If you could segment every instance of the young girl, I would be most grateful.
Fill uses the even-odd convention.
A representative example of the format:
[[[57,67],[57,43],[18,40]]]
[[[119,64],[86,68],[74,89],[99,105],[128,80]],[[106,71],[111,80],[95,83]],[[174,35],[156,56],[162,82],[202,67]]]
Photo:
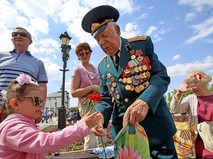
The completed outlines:
[[[15,80],[10,83],[6,96],[5,105],[9,114],[5,120],[0,124],[0,159],[44,159],[46,153],[52,152],[62,148],[64,148],[88,135],[90,131],[95,131],[97,135],[102,136],[106,135],[104,131],[100,126],[103,122],[103,118],[101,114],[97,112],[92,114],[88,113],[78,122],[74,125],[69,126],[60,131],[49,133],[40,132],[40,130],[36,127],[35,120],[36,119],[41,116],[42,111],[43,107],[43,98],[42,88],[31,80],[29,76],[22,74]]]

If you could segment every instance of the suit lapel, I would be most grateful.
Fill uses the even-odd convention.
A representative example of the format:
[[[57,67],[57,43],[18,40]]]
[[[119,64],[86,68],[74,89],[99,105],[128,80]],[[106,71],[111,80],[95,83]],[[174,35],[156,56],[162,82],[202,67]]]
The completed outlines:
[[[130,58],[130,53],[126,50],[125,45],[127,42],[127,40],[122,38],[122,42],[120,54],[120,58],[118,70],[117,76],[118,75],[117,77],[119,77],[123,71]]]
[[[111,57],[112,56],[107,55],[107,67],[108,71],[115,75],[117,78],[118,74],[118,73],[113,61]]]

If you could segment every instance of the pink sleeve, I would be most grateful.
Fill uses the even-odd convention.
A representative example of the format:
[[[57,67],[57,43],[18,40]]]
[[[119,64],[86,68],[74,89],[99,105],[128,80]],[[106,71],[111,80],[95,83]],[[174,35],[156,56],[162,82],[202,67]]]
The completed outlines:
[[[80,72],[78,66],[76,69],[75,67],[72,77],[76,77],[80,78]]]
[[[90,130],[89,129],[84,120],[80,120],[74,125],[69,126],[60,131],[50,133],[46,133],[42,132],[37,128],[36,127],[32,127],[32,125],[26,125],[26,123],[24,123],[18,124],[7,129],[6,141],[7,145],[13,149],[20,151],[26,152],[45,153],[55,151],[59,149],[64,148],[88,135]]]

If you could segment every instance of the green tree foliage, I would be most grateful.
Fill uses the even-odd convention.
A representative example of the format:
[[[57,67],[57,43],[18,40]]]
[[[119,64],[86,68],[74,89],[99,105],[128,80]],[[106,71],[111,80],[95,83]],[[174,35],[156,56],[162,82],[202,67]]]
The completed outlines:
[[[213,91],[213,84],[210,85],[210,90]]]

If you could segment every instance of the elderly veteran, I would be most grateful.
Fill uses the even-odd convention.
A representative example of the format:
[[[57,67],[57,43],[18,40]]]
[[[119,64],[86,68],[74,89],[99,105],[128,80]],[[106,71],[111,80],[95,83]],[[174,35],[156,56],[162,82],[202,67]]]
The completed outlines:
[[[157,56],[154,52],[153,44],[150,37],[146,36],[139,36],[134,38],[126,39],[120,36],[121,32],[119,25],[115,22],[119,19],[119,14],[118,10],[111,6],[103,5],[90,10],[84,17],[82,21],[82,28],[93,36],[103,51],[107,54],[101,61],[98,67],[100,75],[100,90],[102,97],[102,101],[96,105],[96,110],[103,114],[105,120],[104,127],[107,127],[108,123],[112,115],[112,135],[113,139],[127,122],[134,124],[137,122],[144,127],[149,139],[151,158],[170,158],[175,159],[177,156],[173,141],[173,135],[175,134],[176,130],[173,120],[163,96],[170,82],[170,78],[167,74],[167,71],[164,65],[159,61]],[[117,146],[115,143],[115,158],[117,151]]]

